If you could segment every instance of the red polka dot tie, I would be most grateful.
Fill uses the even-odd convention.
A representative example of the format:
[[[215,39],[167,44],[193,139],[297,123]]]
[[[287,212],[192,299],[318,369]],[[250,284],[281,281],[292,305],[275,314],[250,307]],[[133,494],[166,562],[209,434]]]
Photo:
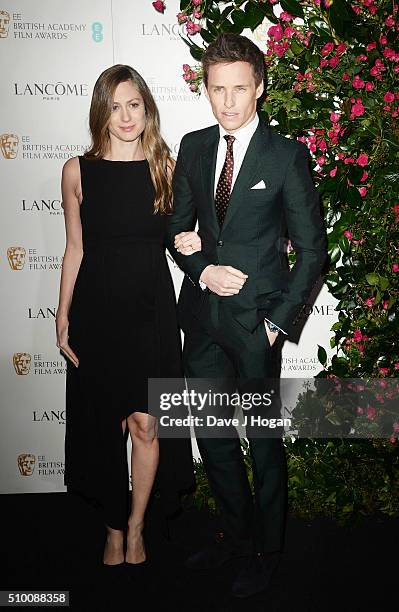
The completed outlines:
[[[229,202],[232,183],[234,165],[233,150],[233,144],[235,140],[235,137],[231,135],[225,135],[224,138],[227,142],[227,148],[225,161],[218,181],[215,198],[215,204],[219,225],[222,226],[224,221],[225,216]]]

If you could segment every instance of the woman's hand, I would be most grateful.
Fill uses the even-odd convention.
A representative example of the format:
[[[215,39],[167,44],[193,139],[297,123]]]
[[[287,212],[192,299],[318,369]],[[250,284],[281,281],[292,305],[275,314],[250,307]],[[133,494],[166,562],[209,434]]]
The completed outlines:
[[[191,231],[189,232],[181,232],[175,236],[174,246],[178,252],[184,255],[191,255],[196,252],[201,251],[201,240],[196,231]]]
[[[79,365],[79,361],[76,355],[71,348],[68,343],[68,332],[69,322],[67,316],[60,316],[56,315],[56,324],[57,346],[65,356],[69,358],[76,367],[80,366]]]

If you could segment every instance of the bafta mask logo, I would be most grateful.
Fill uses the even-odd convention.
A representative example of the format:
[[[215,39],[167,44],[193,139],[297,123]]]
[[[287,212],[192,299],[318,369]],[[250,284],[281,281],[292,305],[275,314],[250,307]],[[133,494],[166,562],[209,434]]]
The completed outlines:
[[[17,459],[19,471],[22,476],[32,476],[35,466],[36,459],[34,455],[29,453],[24,453],[19,455],[18,455]]]
[[[29,374],[30,370],[31,362],[32,359],[30,354],[24,352],[20,352],[13,355],[13,363],[15,371],[17,375],[25,375]]]
[[[0,146],[2,154],[5,159],[14,159],[17,157],[18,151],[19,138],[16,134],[12,133],[6,133],[0,135]]]
[[[7,38],[9,30],[10,16],[8,12],[6,11],[0,10],[0,38]]]
[[[21,270],[24,268],[26,252],[25,248],[16,246],[14,247],[9,247],[7,251],[7,256],[10,266],[12,270]]]

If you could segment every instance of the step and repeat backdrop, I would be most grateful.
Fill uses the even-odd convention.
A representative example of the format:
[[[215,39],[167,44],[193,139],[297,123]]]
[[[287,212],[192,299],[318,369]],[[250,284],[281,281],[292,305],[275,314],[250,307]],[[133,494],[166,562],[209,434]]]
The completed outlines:
[[[0,348],[1,370],[1,428],[0,493],[12,493],[64,491],[65,361],[56,346],[55,318],[65,238],[60,182],[62,166],[68,158],[82,154],[89,143],[88,118],[92,90],[97,77],[106,68],[117,63],[129,64],[140,72],[149,85],[160,110],[163,134],[176,158],[183,134],[215,123],[205,96],[192,95],[182,78],[182,64],[194,62],[179,35],[185,33],[174,17],[179,11],[179,0],[169,0],[165,14],[156,13],[149,0],[43,0],[33,3],[29,0],[5,0],[0,7],[0,80],[2,111],[0,117],[0,166],[2,193],[0,228],[1,252],[0,264],[2,341]],[[331,326],[337,318],[334,299],[323,286],[314,304],[309,304],[303,315],[304,330],[298,343],[284,343],[281,376],[306,378],[318,373],[317,344],[328,347]],[[269,24],[265,22],[255,33],[245,32],[263,49]],[[182,281],[182,272],[169,260],[177,297]],[[193,454],[198,454],[193,441]]]

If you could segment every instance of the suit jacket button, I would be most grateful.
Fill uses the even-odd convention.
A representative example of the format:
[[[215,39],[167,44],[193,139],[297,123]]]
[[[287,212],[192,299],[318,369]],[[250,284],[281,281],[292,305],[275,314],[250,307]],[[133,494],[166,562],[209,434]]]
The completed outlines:
[[[218,240],[217,242],[217,246],[220,247],[222,247],[224,243],[223,240]]]

